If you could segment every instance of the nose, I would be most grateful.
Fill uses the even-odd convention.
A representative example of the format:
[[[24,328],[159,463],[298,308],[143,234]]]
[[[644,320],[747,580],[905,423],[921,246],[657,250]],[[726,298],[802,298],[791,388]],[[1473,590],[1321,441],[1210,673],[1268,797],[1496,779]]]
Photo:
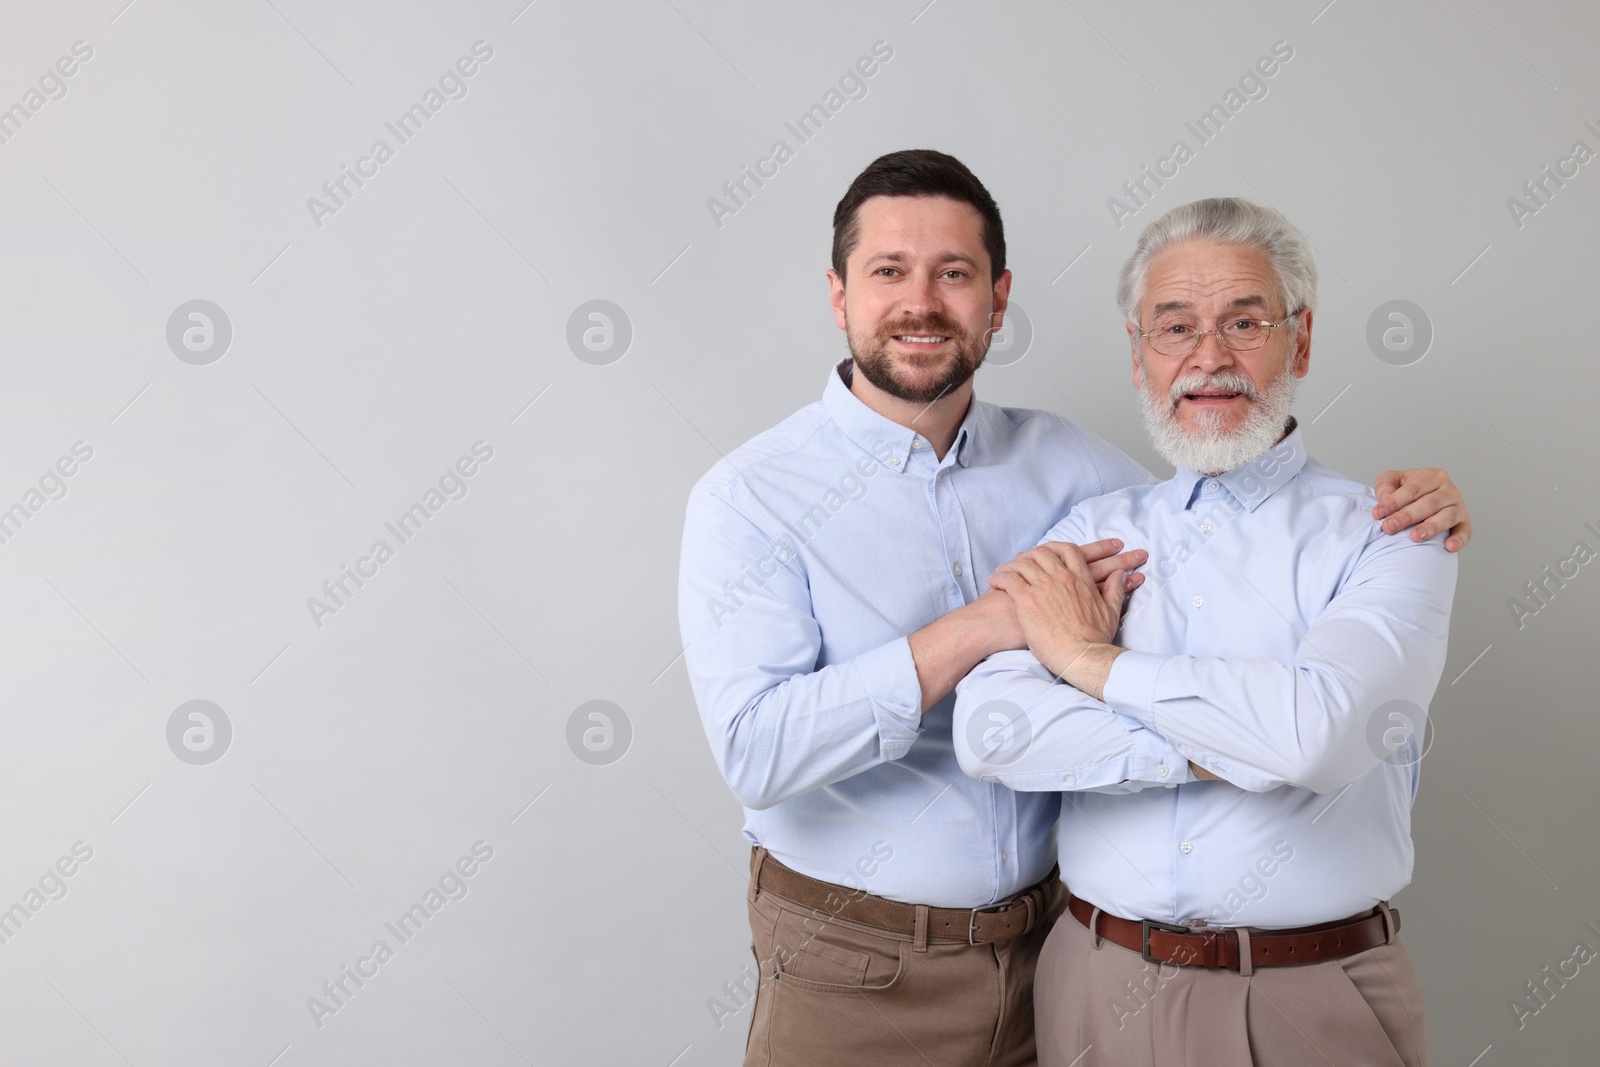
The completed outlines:
[[[1190,357],[1189,366],[1208,374],[1233,365],[1235,360],[1235,353],[1222,344],[1220,334],[1215,330],[1200,334],[1197,347]]]
[[[908,284],[902,290],[902,307],[910,316],[921,316],[942,308],[942,301],[937,279],[932,273],[919,273],[907,280]]]

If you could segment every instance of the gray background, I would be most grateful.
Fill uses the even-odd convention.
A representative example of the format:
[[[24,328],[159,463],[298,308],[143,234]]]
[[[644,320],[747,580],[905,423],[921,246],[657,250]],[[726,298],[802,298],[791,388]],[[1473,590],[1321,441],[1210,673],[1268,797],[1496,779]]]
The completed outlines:
[[[109,0],[45,10],[10,2],[0,38],[0,106],[9,106],[80,39],[94,52],[0,149],[1,508],[17,503],[78,440],[94,455],[0,547],[4,724],[0,908],[16,903],[79,840],[94,852],[0,949],[0,1062],[78,1064],[735,1064],[749,1009],[717,1025],[707,1005],[749,960],[739,808],[715,771],[689,694],[676,627],[675,576],[683,501],[716,457],[815,398],[844,346],[825,299],[830,212],[852,176],[882,151],[937,146],[969,162],[1001,202],[1032,345],[1020,361],[979,372],[985,400],[1062,411],[1160,470],[1139,429],[1111,283],[1140,226],[1180,201],[1231,193],[1269,200],[1305,229],[1322,258],[1322,307],[1298,410],[1318,458],[1362,480],[1386,466],[1446,465],[1466,491],[1475,517],[1415,820],[1417,878],[1400,899],[1427,1000],[1434,1064],[1592,1063],[1600,982],[1589,965],[1519,1031],[1508,1003],[1600,924],[1592,683],[1600,565],[1587,565],[1520,627],[1507,601],[1595,533],[1592,315],[1600,162],[1587,165],[1519,228],[1506,201],[1600,125],[1599,13],[1589,4],[1444,3],[980,4],[964,0],[743,5],[702,0],[329,5],[299,0]],[[1281,40],[1294,58],[1121,229],[1106,202]],[[319,1028],[306,1004],[480,839],[495,851],[454,899]],[[358,556],[480,439],[494,458],[320,628],[306,602]],[[480,39],[494,57],[320,227],[306,202],[370,145]],[[165,340],[168,316],[193,299],[213,300],[232,322],[231,347],[207,366],[179,360]],[[1395,367],[1367,345],[1368,316],[1397,298],[1419,304],[1435,332],[1425,359]],[[615,302],[632,322],[632,345],[608,365],[579,360],[565,340],[569,315],[592,298]],[[568,747],[568,717],[587,700],[614,701],[633,725],[622,760],[593,766]],[[168,718],[196,698],[224,709],[233,739],[220,760],[193,766],[167,745]],[[880,39],[894,57],[804,146],[784,129]],[[795,157],[718,227],[706,201],[781,138]]]

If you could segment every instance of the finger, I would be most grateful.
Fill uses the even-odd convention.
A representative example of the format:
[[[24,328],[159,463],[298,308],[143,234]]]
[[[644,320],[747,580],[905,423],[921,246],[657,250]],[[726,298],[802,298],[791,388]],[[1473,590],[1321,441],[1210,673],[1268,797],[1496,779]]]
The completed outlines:
[[[1040,565],[1036,559],[1025,556],[1012,561],[1007,567],[1023,585],[1028,586],[1044,584],[1050,581],[1050,576]]]
[[[1149,557],[1148,552],[1142,549],[1134,549],[1105,559],[1089,562],[1088,572],[1092,580],[1099,583],[1116,570],[1126,570],[1131,571],[1147,562]]]
[[[1043,571],[1063,580],[1068,572],[1063,560],[1062,550],[1075,550],[1076,546],[1059,542],[1053,542],[1038,546],[1026,553],[1026,557]]]
[[[1144,583],[1144,575],[1135,572],[1125,574],[1125,596],[1123,602],[1123,609],[1125,612],[1131,601],[1131,594]],[[1100,582],[1097,588],[1103,598],[1106,590],[1105,582]]]
[[[1458,508],[1448,508],[1422,522],[1418,523],[1411,533],[1412,540],[1419,542],[1426,541],[1440,531],[1453,529],[1459,519],[1464,517],[1464,512]]]
[[[1018,576],[1009,570],[997,570],[989,579],[990,588],[1009,593],[1012,587],[1018,584],[1024,584]]]
[[[1069,575],[1075,573],[1088,573],[1088,563],[1084,562],[1084,557],[1079,546],[1068,542],[1050,542],[1033,550],[1034,556],[1046,570],[1056,575],[1061,580],[1066,580]],[[1108,571],[1116,568],[1109,563],[1117,557],[1112,556],[1098,562],[1106,564]]]
[[[1091,562],[1105,558],[1121,551],[1124,543],[1118,538],[1109,538],[1082,545],[1077,547],[1085,559]],[[1066,542],[1050,542],[1047,544],[1063,544]]]
[[[1113,613],[1113,618],[1120,618],[1122,611],[1126,594],[1126,572],[1119,571],[1108,577],[1102,590],[1102,596],[1107,606]]]
[[[1383,521],[1383,530],[1391,533],[1424,523],[1433,530],[1448,528],[1466,516],[1464,510],[1441,499],[1438,493],[1428,495],[1396,512]]]
[[[1375,491],[1380,504],[1374,509],[1374,517],[1383,517],[1409,504],[1424,494],[1428,490],[1417,480],[1413,479],[1411,471],[1384,471],[1375,482]]]
[[[1384,472],[1385,475],[1394,475],[1396,480],[1387,493],[1384,487],[1384,476],[1380,475],[1376,487],[1379,504],[1374,511],[1374,517],[1384,517],[1443,487],[1448,481],[1444,471],[1437,468],[1422,468],[1398,472]]]
[[[1078,546],[1067,543],[1052,543],[1051,545],[1061,565],[1072,575],[1083,582],[1093,584],[1094,580],[1089,569],[1089,565]]]
[[[1472,525],[1470,519],[1464,519],[1451,529],[1450,534],[1445,543],[1445,548],[1451,552],[1459,552],[1470,540],[1472,532]]]

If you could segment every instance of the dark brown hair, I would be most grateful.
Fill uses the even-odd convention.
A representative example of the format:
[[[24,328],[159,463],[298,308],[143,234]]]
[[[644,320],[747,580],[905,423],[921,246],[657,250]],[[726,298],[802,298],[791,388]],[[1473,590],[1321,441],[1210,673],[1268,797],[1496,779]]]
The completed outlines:
[[[856,177],[835,209],[833,224],[832,266],[842,280],[846,275],[846,262],[858,242],[860,232],[859,209],[866,200],[879,196],[899,197],[910,196],[940,197],[971,205],[982,217],[982,238],[991,266],[991,284],[1005,270],[1005,242],[1000,210],[990,193],[969,169],[953,156],[934,150],[921,149],[892,152],[876,159]]]

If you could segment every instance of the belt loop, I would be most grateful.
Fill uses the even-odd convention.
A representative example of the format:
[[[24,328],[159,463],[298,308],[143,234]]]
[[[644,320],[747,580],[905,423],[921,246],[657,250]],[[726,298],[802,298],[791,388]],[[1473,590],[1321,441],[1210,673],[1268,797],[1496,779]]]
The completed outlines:
[[[1377,906],[1381,911],[1384,920],[1385,936],[1385,944],[1392,944],[1395,936],[1394,927],[1394,917],[1387,901],[1380,901]]]
[[[1099,950],[1101,943],[1101,938],[1098,931],[1098,920],[1101,914],[1101,909],[1097,906],[1093,908],[1089,924],[1089,931],[1091,935],[1093,950]]]
[[[926,952],[928,935],[930,908],[926,905],[915,905],[913,950],[917,952]]]
[[[768,850],[758,845],[752,848],[751,868],[748,884],[747,898],[752,904],[757,898],[761,869],[768,855]]]
[[[1244,977],[1250,977],[1253,973],[1253,957],[1251,949],[1249,929],[1245,927],[1237,927],[1236,929],[1239,958],[1239,973]]]

